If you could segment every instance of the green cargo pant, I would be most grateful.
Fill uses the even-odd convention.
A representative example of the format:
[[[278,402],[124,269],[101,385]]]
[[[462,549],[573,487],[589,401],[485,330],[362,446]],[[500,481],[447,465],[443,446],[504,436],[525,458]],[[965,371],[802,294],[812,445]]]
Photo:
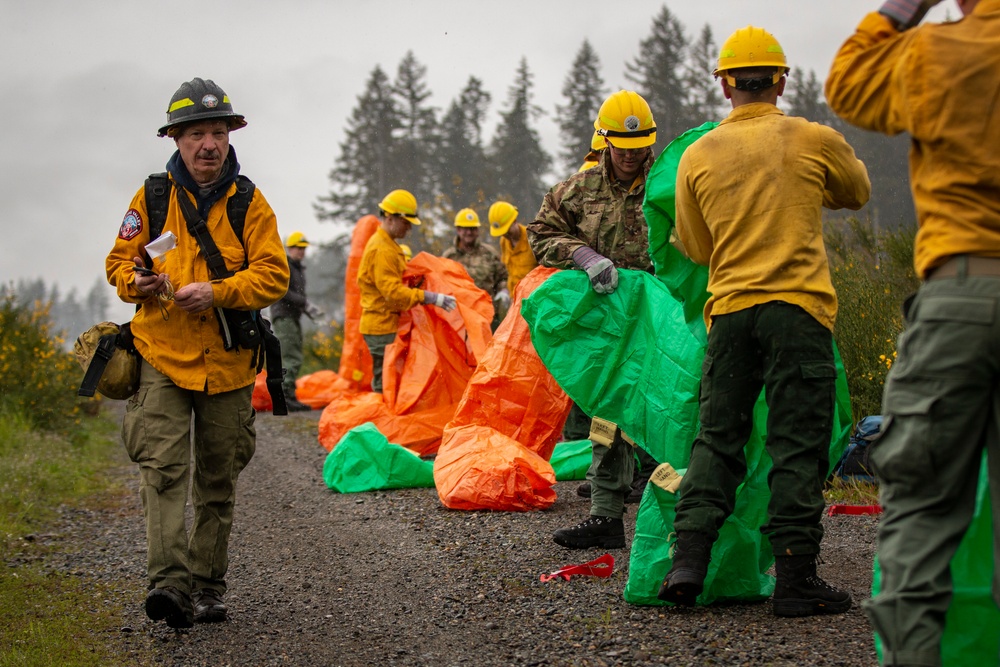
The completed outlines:
[[[878,555],[882,576],[880,593],[863,607],[883,643],[884,665],[941,665],[940,644],[952,595],[952,576],[949,566],[974,512],[983,450],[987,450],[989,482],[993,511],[993,598],[1000,605],[1000,525],[1000,277],[950,277],[924,283],[908,311],[906,328],[897,341],[897,358],[889,374],[884,396],[882,436],[872,445],[871,460],[880,481],[880,498],[884,509],[878,532]]]
[[[835,398],[836,373],[831,332],[800,307],[783,302],[773,302],[714,317],[703,366],[699,411],[700,429],[693,445],[689,466],[680,486],[674,530],[705,533],[714,541],[723,522],[733,512],[736,492],[746,475],[745,445],[751,433],[753,409],[763,387],[766,391],[768,418],[765,448],[773,463],[768,480],[771,493],[767,524],[762,528],[776,555],[818,554],[823,534],[821,519],[824,507],[823,486],[827,473]]]
[[[296,383],[303,361],[303,346],[302,329],[299,320],[289,317],[278,317],[271,322],[274,335],[280,340],[282,365],[285,370],[282,382],[284,395],[288,398],[296,399]]]
[[[372,358],[373,366],[372,391],[378,393],[382,393],[383,387],[383,368],[384,364],[385,348],[389,345],[393,343],[396,337],[395,333],[390,334],[372,335],[364,334],[363,338],[368,348]]]
[[[651,474],[657,465],[656,461],[640,447],[632,445],[619,436],[608,447],[592,440],[592,463],[587,473],[587,479],[591,485],[591,515],[614,518],[622,518],[624,513],[625,496],[631,491],[631,484],[634,478],[637,464],[644,475]]]
[[[183,591],[211,588],[222,594],[226,591],[225,575],[228,568],[228,544],[232,524],[237,477],[253,456],[255,449],[254,411],[251,406],[252,385],[237,390],[213,395],[179,388],[167,377],[143,360],[139,390],[127,403],[122,430],[123,441],[130,457],[140,468],[140,491],[146,522],[147,544],[147,569],[150,588],[171,586]],[[189,536],[185,526],[185,507],[191,477],[194,517]]]

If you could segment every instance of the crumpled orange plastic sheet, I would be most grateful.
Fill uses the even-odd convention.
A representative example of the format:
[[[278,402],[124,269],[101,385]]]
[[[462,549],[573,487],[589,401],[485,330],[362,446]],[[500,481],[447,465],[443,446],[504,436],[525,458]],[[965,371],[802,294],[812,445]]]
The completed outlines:
[[[322,408],[344,392],[370,390],[372,377],[371,356],[359,331],[361,310],[359,289],[356,278],[365,246],[380,224],[379,219],[373,215],[366,215],[358,220],[352,234],[345,275],[345,306],[344,337],[338,373],[325,369],[313,374],[299,377],[296,381],[296,399],[314,408]],[[260,411],[271,411],[273,407],[263,379],[267,372],[263,371],[256,378],[252,399],[254,409]]]
[[[556,270],[538,266],[518,284],[510,311],[498,329],[467,386],[454,418],[447,424],[434,466],[435,485],[442,503],[452,509],[476,510],[527,511],[548,508],[555,502],[555,474],[548,461],[558,440],[570,407],[570,401],[540,360],[531,342],[527,324],[520,314],[520,302]]]
[[[466,385],[491,338],[490,324],[494,308],[488,294],[476,287],[460,263],[421,252],[408,263],[402,279],[410,285],[435,292],[452,294],[457,298],[457,308],[450,313],[434,306],[417,305],[401,315],[396,340],[386,350],[382,395],[366,392],[346,391],[332,392],[332,401],[325,407],[319,423],[319,441],[329,452],[350,429],[371,421],[390,442],[406,447],[423,456],[435,453],[439,447],[443,428],[453,415]]]

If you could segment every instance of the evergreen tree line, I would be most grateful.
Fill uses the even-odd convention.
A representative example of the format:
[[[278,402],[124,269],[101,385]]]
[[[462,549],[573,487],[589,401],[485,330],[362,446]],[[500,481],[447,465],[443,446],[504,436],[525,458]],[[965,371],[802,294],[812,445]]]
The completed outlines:
[[[376,213],[377,202],[392,189],[405,188],[417,195],[423,225],[414,229],[407,241],[415,251],[440,252],[453,238],[451,222],[458,209],[472,207],[485,219],[489,204],[500,198],[518,206],[523,220],[532,218],[548,188],[577,169],[590,148],[594,120],[603,101],[612,91],[602,79],[600,58],[588,40],[584,39],[564,80],[560,101],[553,110],[559,122],[560,143],[557,157],[548,154],[542,146],[536,126],[545,111],[534,103],[533,76],[526,59],[522,58],[499,111],[499,123],[488,139],[484,122],[494,100],[481,79],[471,74],[464,88],[442,113],[428,102],[431,94],[426,81],[427,70],[411,50],[401,59],[394,80],[379,66],[374,67],[347,122],[345,137],[330,174],[331,188],[314,206],[318,219],[352,223],[365,214]],[[720,48],[708,23],[693,38],[665,4],[653,19],[648,35],[638,42],[638,53],[625,67],[626,84],[647,99],[657,124],[657,153],[685,130],[726,117],[730,108],[712,74]],[[806,76],[793,68],[781,106],[785,112],[832,126],[844,133],[868,168],[873,182],[873,200],[861,215],[891,228],[914,218],[907,178],[906,138],[889,138],[849,127],[834,116],[823,101],[822,82],[812,70]]]
[[[96,323],[108,320],[110,303],[105,280],[100,275],[82,297],[74,286],[64,295],[57,284],[48,285],[40,278],[32,280],[21,279],[16,282],[0,286],[0,301],[12,300],[16,304],[38,311],[47,310],[52,332],[62,338],[64,349],[70,349],[77,336]]]

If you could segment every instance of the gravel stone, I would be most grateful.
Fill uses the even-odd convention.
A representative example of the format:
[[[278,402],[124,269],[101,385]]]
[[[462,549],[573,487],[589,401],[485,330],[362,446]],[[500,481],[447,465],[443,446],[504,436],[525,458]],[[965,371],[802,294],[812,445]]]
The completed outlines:
[[[449,510],[442,506],[434,489],[409,489],[340,495],[327,489],[321,476],[326,453],[315,438],[319,411],[282,416],[258,414],[256,455],[240,478],[227,577],[230,621],[178,632],[145,618],[145,537],[136,470],[126,460],[116,474],[130,490],[119,505],[93,510],[62,508],[63,522],[55,533],[24,536],[36,542],[61,544],[45,562],[56,574],[89,576],[101,592],[96,604],[122,604],[125,612],[100,637],[121,651],[122,663],[194,667],[255,666],[461,666],[492,667],[545,665],[591,667],[663,665],[876,666],[871,628],[857,604],[846,614],[799,619],[773,617],[769,602],[691,608],[629,606],[621,597],[629,569],[628,549],[610,551],[617,561],[609,579],[584,577],[540,583],[539,575],[601,556],[603,550],[567,550],[552,542],[551,532],[586,518],[590,501],[573,493],[578,482],[559,482],[557,502],[548,510],[528,513]],[[819,574],[835,585],[849,589],[856,602],[869,597],[877,517],[840,515],[824,518],[826,533]],[[625,515],[626,537],[632,542],[636,508]]]

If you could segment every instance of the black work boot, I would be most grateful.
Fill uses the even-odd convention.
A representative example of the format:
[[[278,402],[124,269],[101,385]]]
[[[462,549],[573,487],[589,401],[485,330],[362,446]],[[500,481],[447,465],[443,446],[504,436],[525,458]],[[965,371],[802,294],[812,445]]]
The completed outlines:
[[[577,486],[576,490],[576,494],[581,497],[586,498],[590,498],[592,494],[592,487],[590,481],[586,481]]]
[[[553,533],[553,538],[556,543],[567,548],[576,549],[595,547],[610,549],[625,548],[624,524],[621,518],[615,518],[599,516],[592,516],[583,522],[573,527],[560,529]]]
[[[227,620],[227,608],[223,601],[221,593],[211,589],[206,588],[197,590],[193,593],[194,621],[200,623],[208,623],[223,622]]]
[[[658,599],[684,606],[693,606],[702,591],[711,554],[712,542],[706,534],[689,531],[678,531],[674,549],[672,566],[658,593]]]
[[[163,587],[150,590],[145,601],[145,610],[148,617],[154,621],[165,620],[169,628],[180,629],[193,627],[193,610],[191,600],[189,595],[173,587]]]
[[[844,613],[852,607],[852,599],[849,593],[831,586],[816,574],[816,554],[807,554],[794,556],[777,556],[775,560],[776,582],[772,602],[774,616],[799,617],[820,614]]]

